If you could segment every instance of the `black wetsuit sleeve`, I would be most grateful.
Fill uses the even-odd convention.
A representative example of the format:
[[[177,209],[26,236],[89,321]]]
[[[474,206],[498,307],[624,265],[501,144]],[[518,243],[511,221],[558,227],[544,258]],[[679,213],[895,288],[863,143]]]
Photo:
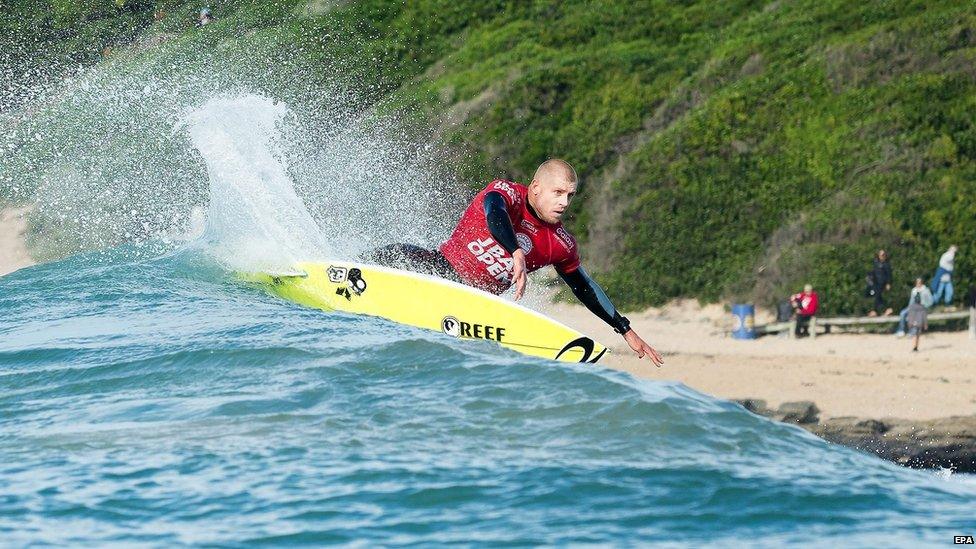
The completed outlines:
[[[492,191],[485,194],[483,202],[483,206],[489,231],[497,242],[511,255],[518,247],[514,228],[511,220],[508,214],[505,200],[500,193]]]
[[[559,273],[560,277],[564,280],[582,304],[612,327],[616,332],[623,334],[630,330],[629,320],[617,311],[604,291],[585,271],[581,266],[570,273]]]

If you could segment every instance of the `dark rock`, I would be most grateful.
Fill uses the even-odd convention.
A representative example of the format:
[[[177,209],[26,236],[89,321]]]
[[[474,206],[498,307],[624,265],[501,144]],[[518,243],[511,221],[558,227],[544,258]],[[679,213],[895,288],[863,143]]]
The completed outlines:
[[[829,441],[873,453],[881,457],[910,467],[927,468],[943,468],[970,473],[976,472],[976,416],[956,416],[937,420],[913,421],[887,418],[883,421],[852,418],[832,418],[821,424],[808,428],[814,433]]]
[[[760,415],[769,417],[771,415],[772,411],[768,409],[766,401],[761,399],[743,399],[734,401],[743,406],[748,411]]]
[[[934,420],[917,421],[892,418],[872,419],[853,417],[838,417],[819,422],[818,417],[820,411],[813,402],[806,401],[785,403],[776,410],[770,410],[763,399],[742,399],[736,401],[748,411],[784,422],[794,423],[825,440],[874,454],[882,458],[913,468],[943,468],[966,473],[976,473],[976,416],[956,416]]]
[[[819,413],[820,411],[812,401],[784,402],[776,411],[775,418],[783,422],[801,424],[816,424],[819,419]]]
[[[865,429],[874,434],[882,434],[890,430],[890,426],[878,420],[869,419],[869,420],[860,421],[855,424],[855,427]]]

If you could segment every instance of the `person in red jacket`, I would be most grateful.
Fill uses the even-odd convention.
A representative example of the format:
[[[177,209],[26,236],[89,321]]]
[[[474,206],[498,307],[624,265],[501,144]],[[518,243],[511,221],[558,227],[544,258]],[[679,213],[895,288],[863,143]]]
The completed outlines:
[[[795,336],[800,337],[809,336],[809,328],[810,318],[816,315],[819,303],[818,295],[813,289],[812,285],[806,284],[802,292],[795,294],[790,297],[790,301],[796,315],[796,321]]]
[[[583,304],[620,334],[639,358],[647,357],[658,366],[664,364],[660,354],[643,340],[630,326],[629,320],[617,311],[604,291],[582,267],[576,240],[562,225],[561,219],[577,192],[578,178],[574,168],[564,160],[550,159],[540,165],[528,187],[509,180],[493,180],[476,196],[465,210],[451,236],[434,251],[407,244],[393,244],[363,255],[365,260],[433,275],[463,283],[496,294],[515,286],[514,299],[519,300],[525,292],[527,274],[550,264]]]

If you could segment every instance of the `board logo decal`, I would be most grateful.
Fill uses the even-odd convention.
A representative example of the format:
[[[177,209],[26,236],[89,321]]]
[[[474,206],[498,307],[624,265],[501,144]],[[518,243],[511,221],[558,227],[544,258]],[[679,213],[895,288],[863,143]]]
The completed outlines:
[[[367,286],[366,282],[362,277],[361,269],[353,268],[348,270],[347,281],[350,288],[355,294],[360,295],[365,292]]]
[[[362,277],[361,269],[356,268],[351,268],[345,276],[346,286],[337,288],[335,293],[351,301],[353,294],[360,295],[366,291],[367,286],[366,282]],[[331,269],[330,271],[330,281],[331,279]]]
[[[453,337],[460,337],[461,333],[461,322],[456,317],[450,316],[442,318],[442,330],[444,333]]]
[[[346,280],[347,276],[348,270],[344,267],[329,266],[328,271],[328,277],[330,282],[335,283],[340,283]]]
[[[595,344],[592,339],[585,337],[580,337],[570,342],[555,356],[555,360],[557,360],[565,353],[571,349],[578,348],[583,352],[583,357],[578,361],[581,363],[595,363],[606,353],[606,349],[604,349],[591,360],[590,358],[593,353]]]
[[[455,317],[451,316],[447,316],[442,319],[441,328],[443,332],[454,337],[473,339],[482,339],[502,342],[506,332],[507,328],[503,327],[461,321]]]

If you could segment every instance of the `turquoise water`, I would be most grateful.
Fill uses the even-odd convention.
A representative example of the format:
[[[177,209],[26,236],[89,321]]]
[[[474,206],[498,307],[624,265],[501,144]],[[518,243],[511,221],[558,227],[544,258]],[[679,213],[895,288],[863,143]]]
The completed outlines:
[[[487,344],[464,344],[447,337],[373,319],[306,310],[241,284],[198,251],[123,249],[31,267],[0,279],[0,542],[14,547],[31,542],[73,546],[312,545],[361,542],[366,545],[614,544],[663,543],[689,547],[712,543],[916,546],[950,544],[953,535],[976,533],[976,484],[968,477],[905,469],[861,453],[829,444],[791,426],[774,423],[678,384],[643,381],[594,366],[567,366],[523,357]]]

